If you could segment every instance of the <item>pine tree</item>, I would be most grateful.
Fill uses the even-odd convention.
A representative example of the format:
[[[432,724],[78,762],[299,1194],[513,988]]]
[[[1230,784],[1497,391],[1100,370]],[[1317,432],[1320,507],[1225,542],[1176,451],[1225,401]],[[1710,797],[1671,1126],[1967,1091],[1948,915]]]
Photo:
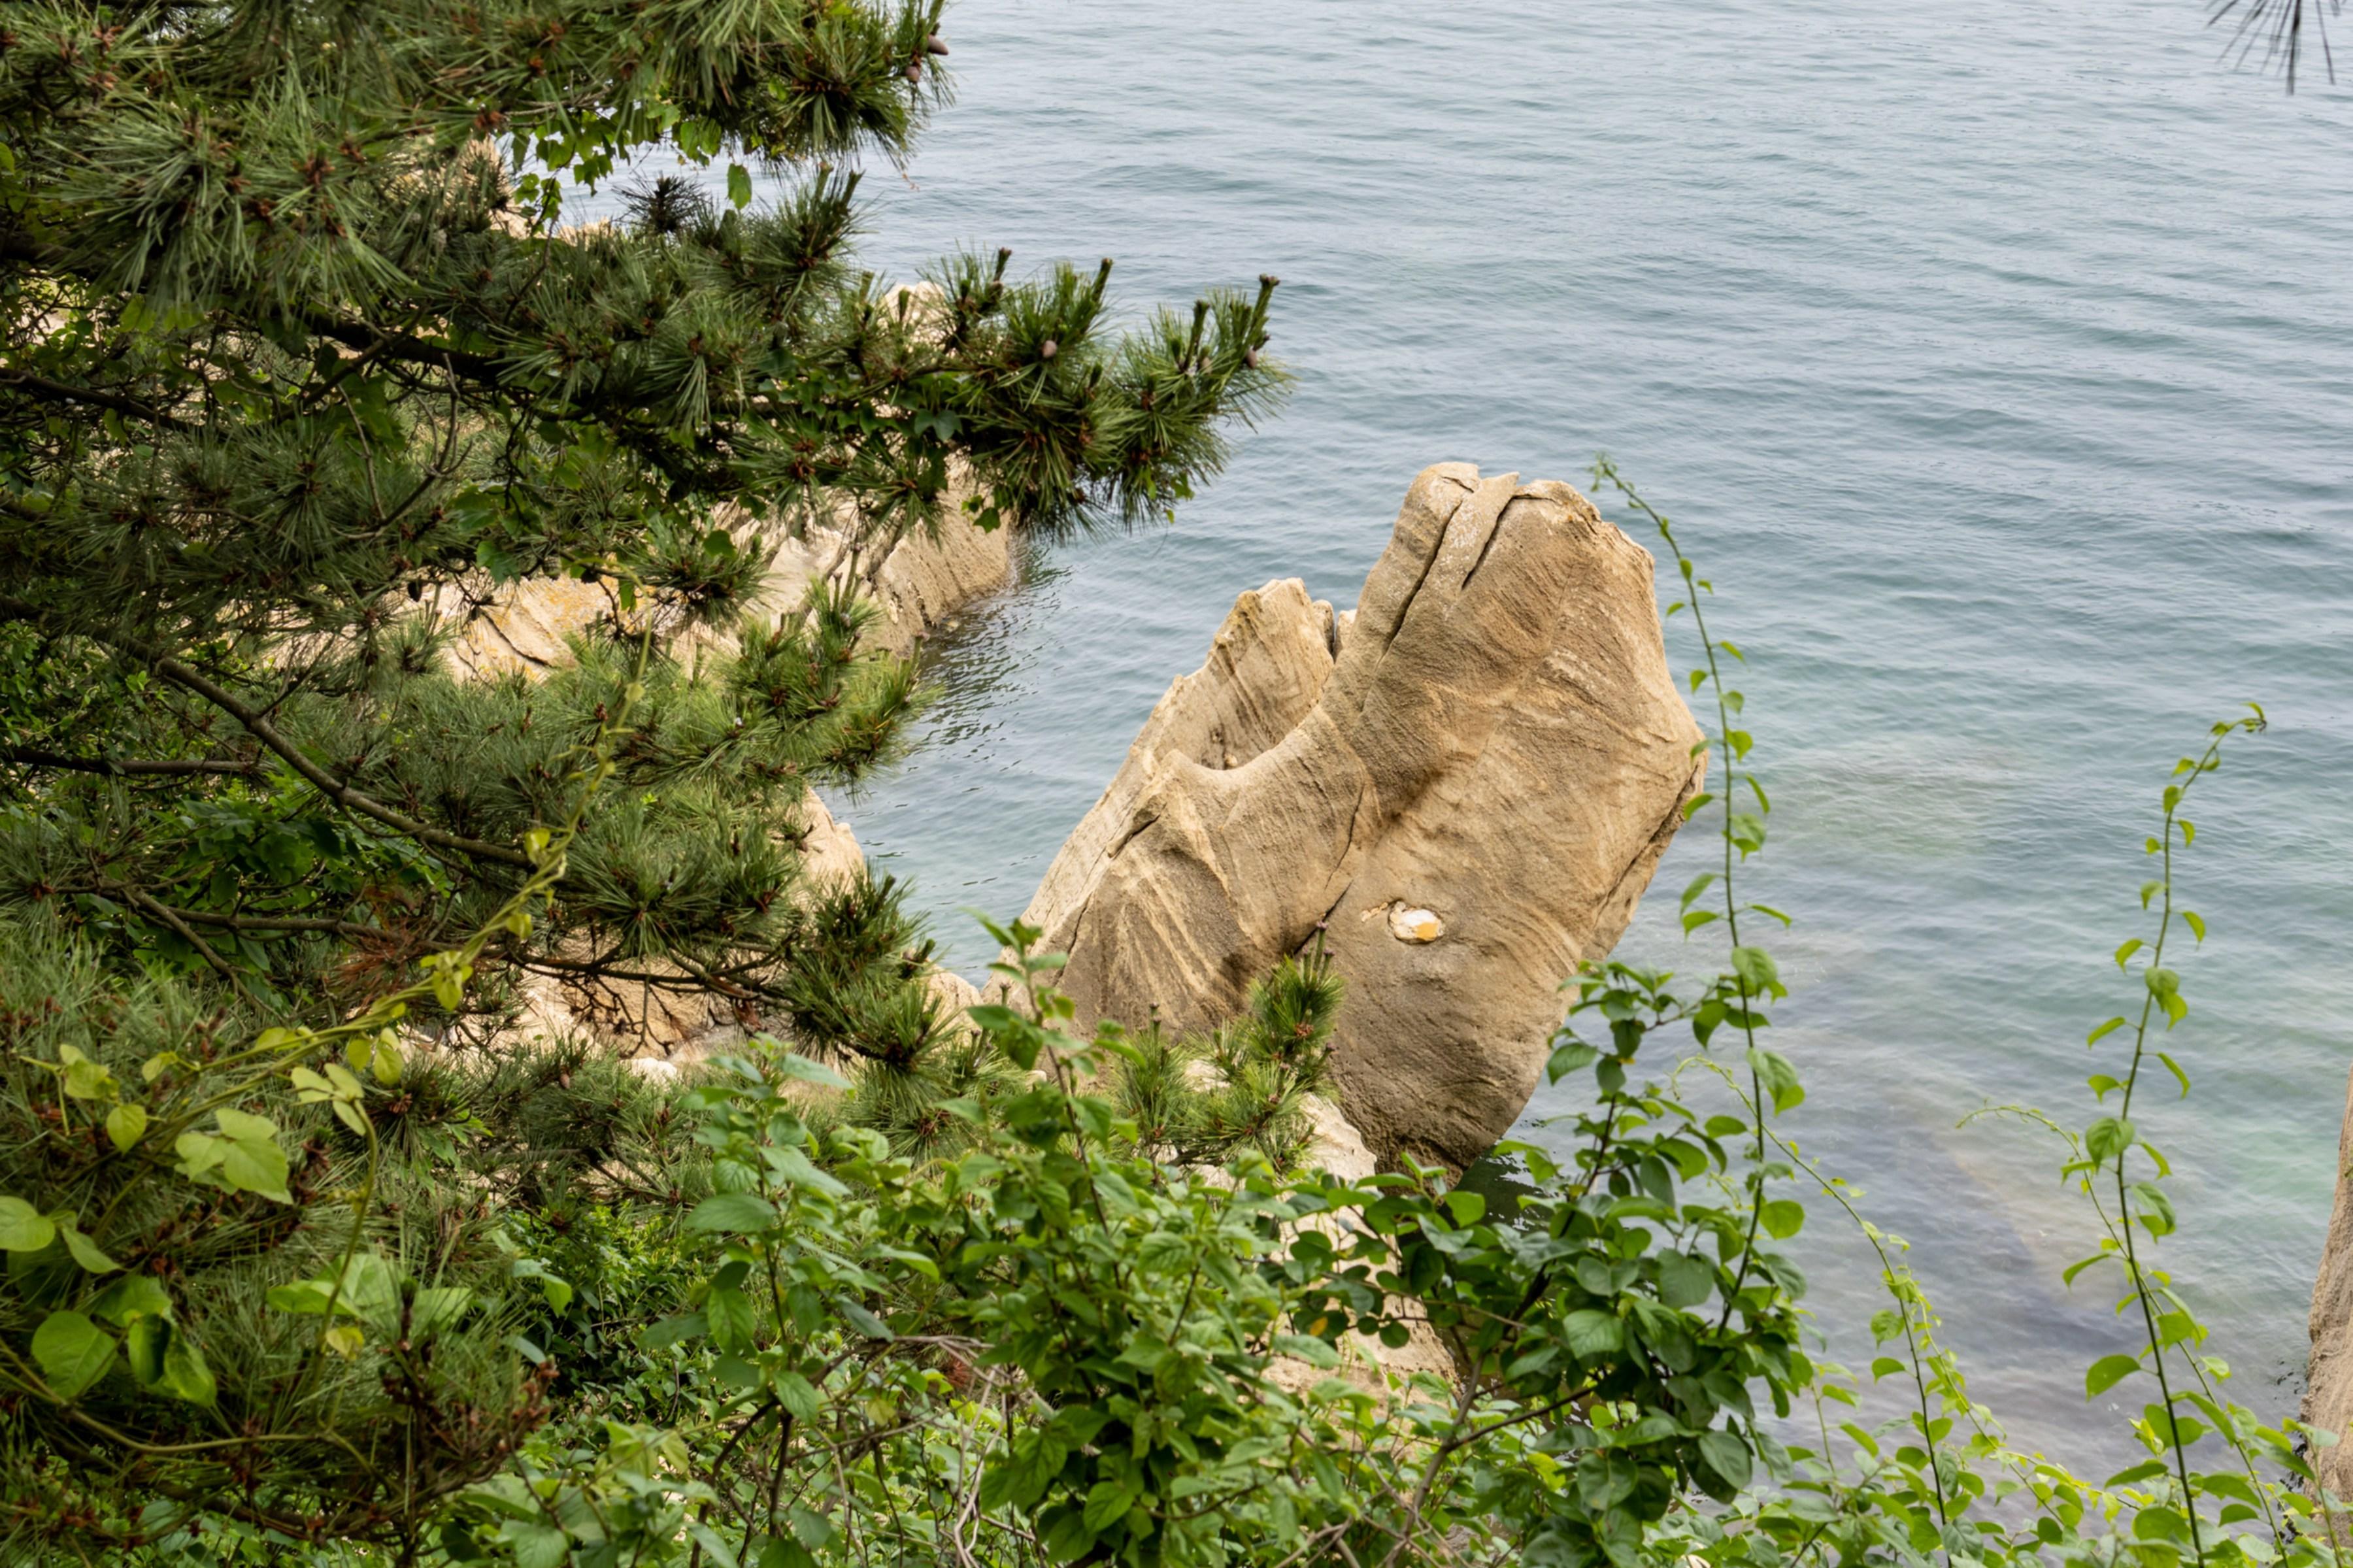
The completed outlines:
[[[889,889],[860,889],[817,910],[793,897],[806,785],[849,779],[883,754],[916,692],[911,670],[860,647],[861,608],[846,590],[790,605],[749,603],[779,533],[847,522],[868,565],[909,531],[940,527],[960,492],[983,525],[1053,531],[1145,521],[1219,464],[1221,422],[1265,405],[1279,381],[1260,357],[1271,279],[1123,336],[1106,325],[1108,268],[1016,280],[1004,252],[948,258],[920,289],[891,289],[853,265],[860,161],[899,161],[945,92],[937,5],[771,0],[733,8],[589,1],[554,5],[8,5],[0,36],[0,249],[8,352],[0,377],[0,897],[43,905],[121,954],[181,973],[199,968],[270,1005],[322,986],[349,1001],[499,907],[531,868],[523,837],[560,814],[561,762],[636,685],[644,722],[616,753],[617,781],[575,845],[549,917],[493,956],[566,976],[650,974],[758,1002],[825,1047],[890,1058],[921,1048],[932,1025],[895,993],[913,931]],[[456,679],[439,658],[450,605],[518,577],[560,572],[615,584],[616,614],[571,669],[545,684]],[[689,622],[734,633],[733,655],[685,668],[664,650]],[[565,201],[597,183],[630,193],[620,222],[565,227]],[[678,176],[634,180],[656,155],[728,168],[726,202]],[[788,194],[754,206],[747,163],[786,175]]]
[[[901,162],[947,92],[938,0],[565,0],[468,4],[0,3],[0,1532],[132,1546],[201,1517],[228,1529],[416,1547],[438,1499],[503,1466],[550,1396],[484,1294],[534,1279],[501,1224],[506,1208],[597,1193],[677,1207],[710,1186],[658,1093],[571,1046],[525,1062],[401,1065],[374,1008],[407,987],[407,1028],[460,1026],[522,973],[698,987],[745,1004],[804,1048],[867,1066],[860,1115],[930,1125],[934,1106],[1000,1074],[924,992],[923,937],[887,881],[815,890],[801,875],[802,802],[885,757],[919,693],[913,668],[869,647],[859,577],[905,535],[954,521],[1048,533],[1147,522],[1220,465],[1225,427],[1269,405],[1282,373],[1261,358],[1272,279],[1116,331],[1102,268],[1018,276],[1005,251],[949,257],[910,289],[857,268],[860,168]],[[462,679],[444,655],[459,612],[505,584],[559,573],[607,588],[612,612],[545,680]],[[756,600],[776,542],[820,523],[852,534],[843,573],[797,605]],[[681,160],[725,178],[725,195],[643,167]],[[624,191],[617,221],[579,223],[583,192]],[[384,1339],[382,1377],[343,1352]],[[786,194],[754,202],[755,168]]]

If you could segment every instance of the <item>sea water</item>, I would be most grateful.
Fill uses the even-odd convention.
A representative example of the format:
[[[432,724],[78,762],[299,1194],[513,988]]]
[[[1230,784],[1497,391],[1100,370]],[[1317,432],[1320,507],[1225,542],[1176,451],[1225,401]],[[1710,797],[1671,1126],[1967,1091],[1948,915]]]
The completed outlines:
[[[977,973],[991,948],[963,910],[1015,913],[1172,677],[1195,667],[1237,592],[1284,575],[1350,605],[1416,469],[1446,458],[1572,481],[1606,448],[1668,513],[1717,588],[1713,626],[1738,644],[1773,834],[1746,886],[1798,922],[1770,935],[1793,991],[1771,1032],[1810,1090],[1786,1127],[1898,1233],[1978,1392],[2023,1439],[2098,1464],[2127,1454],[2121,1424],[2148,1394],[2137,1379],[2086,1405],[2082,1368],[2134,1340],[2106,1272],[2058,1280],[2098,1237],[2047,1132],[1962,1118],[1981,1105],[2037,1104],[2077,1130],[2094,1116],[2085,1076],[2118,1068],[2120,1037],[2087,1052],[2086,1029],[2136,1000],[2108,953],[2149,925],[2137,903],[2161,785],[2209,722],[2260,700],[2273,722],[2199,785],[2180,889],[2213,935],[2179,963],[2193,1012],[2166,1045],[2196,1084],[2186,1106],[2160,1068],[2134,1105],[2137,1122],[2171,1155],[2183,1231],[2159,1249],[2236,1369],[2235,1393],[2274,1415],[2294,1409],[2352,1048],[2353,873],[2353,97],[2308,67],[2301,93],[2221,64],[2197,0],[2094,5],[1624,0],[1189,0],[1186,5],[959,0],[944,24],[960,94],[902,176],[879,169],[871,262],[901,276],[955,246],[1014,247],[1016,268],[1115,256],[1114,294],[1131,312],[1278,273],[1272,348],[1298,376],[1294,396],[1169,527],[1043,550],[1026,586],[965,614],[933,656],[942,691],[908,759],[844,805],[879,868],[910,879],[954,962]],[[1793,1247],[1836,1353],[1866,1363],[1873,1266],[1825,1203]],[[1620,954],[1694,971],[1721,960],[1675,928],[1674,894],[1717,850],[1696,827],[1672,851]],[[1682,617],[1670,626],[1674,668],[1693,662]]]

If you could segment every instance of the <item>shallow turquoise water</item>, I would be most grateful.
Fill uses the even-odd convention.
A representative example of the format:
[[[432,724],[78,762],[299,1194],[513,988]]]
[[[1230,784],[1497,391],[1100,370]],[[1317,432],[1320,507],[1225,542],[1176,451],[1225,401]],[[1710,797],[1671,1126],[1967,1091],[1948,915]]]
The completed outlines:
[[[1572,479],[1606,447],[1667,508],[1723,590],[1715,615],[1756,661],[1745,682],[1778,832],[1752,886],[1800,922],[1779,944],[1795,991],[1778,1032],[1813,1088],[1792,1126],[1900,1233],[1986,1396],[2023,1436],[2117,1452],[2116,1414],[2083,1405],[2081,1367],[2122,1336],[2101,1289],[2055,1279],[2091,1238],[2033,1136],[1958,1119],[1979,1103],[2025,1100],[2086,1121],[2084,1028],[2130,1001],[2105,955],[2136,924],[2140,848],[2166,770],[2210,721],[2257,698],[2275,722],[2209,782],[2185,884],[2215,936],[2185,969],[2196,1013],[2176,1042],[2198,1085],[2189,1110],[2148,1100],[2142,1125],[2176,1154],[2187,1236],[2168,1247],[2253,1402],[2284,1412],[2302,1373],[2305,1300],[2327,1218],[2346,1071],[2353,891],[2345,855],[2353,762],[2353,92],[2306,91],[2219,69],[2195,0],[2073,6],[1590,0],[1078,5],[1064,0],[962,0],[949,18],[963,96],[884,201],[870,255],[898,272],[959,243],[1014,245],[1018,261],[1113,255],[1131,306],[1280,273],[1275,348],[1300,374],[1296,396],[1168,531],[1055,549],[1031,585],[968,617],[937,667],[947,690],[913,758],[849,806],[878,864],[913,878],[960,963],[987,958],[961,907],[1015,912],[1172,676],[1194,667],[1236,592],[1282,575],[1350,603],[1415,469],[1448,458]],[[1820,1214],[1802,1241],[1826,1323],[1858,1322],[1874,1303],[1853,1246]],[[1671,897],[1653,898],[1622,952],[1677,963]],[[1658,883],[1680,888],[1712,847],[1692,836]]]

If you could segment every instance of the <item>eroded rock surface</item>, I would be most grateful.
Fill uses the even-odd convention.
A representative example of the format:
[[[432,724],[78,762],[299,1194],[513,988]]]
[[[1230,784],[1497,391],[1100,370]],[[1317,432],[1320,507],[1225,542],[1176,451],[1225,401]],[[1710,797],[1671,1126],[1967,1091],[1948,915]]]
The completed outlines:
[[[1355,613],[1337,616],[1293,579],[1241,595],[1200,670],[1178,679],[1155,708],[1118,774],[1051,865],[1026,916],[1070,962],[1062,978],[1082,1016],[1205,1028],[1237,1011],[1251,981],[1323,933],[1349,992],[1335,1039],[1335,1069],[1345,1110],[1374,1151],[1466,1163],[1493,1146],[1526,1104],[1563,1008],[1560,981],[1615,944],[1700,779],[1699,732],[1667,673],[1647,552],[1606,522],[1575,489],[1447,463],[1417,477]]]
[[[2310,1305],[2308,1381],[2301,1409],[2301,1419],[2313,1428],[2335,1433],[2339,1440],[2335,1447],[2313,1446],[2309,1457],[2322,1486],[2342,1499],[2353,1500],[2353,1078],[2348,1079],[2347,1108],[2337,1154],[2334,1208]]]

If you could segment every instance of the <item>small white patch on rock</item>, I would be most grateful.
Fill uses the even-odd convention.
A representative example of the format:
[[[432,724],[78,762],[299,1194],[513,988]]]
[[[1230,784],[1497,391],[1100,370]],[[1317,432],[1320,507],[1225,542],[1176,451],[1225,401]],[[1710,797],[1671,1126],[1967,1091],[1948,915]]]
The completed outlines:
[[[1426,943],[1438,940],[1443,933],[1443,925],[1438,915],[1427,909],[1400,907],[1391,910],[1388,923],[1392,936],[1400,942]]]

